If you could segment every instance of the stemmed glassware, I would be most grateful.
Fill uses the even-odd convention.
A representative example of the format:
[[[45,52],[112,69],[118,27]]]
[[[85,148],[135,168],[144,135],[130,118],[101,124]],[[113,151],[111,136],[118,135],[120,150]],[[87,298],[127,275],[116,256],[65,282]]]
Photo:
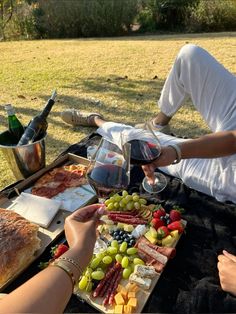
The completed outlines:
[[[102,203],[106,200],[113,191],[115,193],[127,188],[129,184],[130,178],[130,145],[127,143],[119,146],[111,142],[104,138],[102,138],[98,146],[96,153],[91,156],[90,163],[87,170],[87,178],[90,184],[96,192],[100,203]]]
[[[150,164],[160,156],[161,152],[161,146],[158,138],[147,122],[144,129],[134,129],[131,137],[128,142],[131,144],[131,163],[134,164],[143,165]],[[142,184],[144,190],[151,194],[159,193],[167,186],[167,182],[166,177],[162,174],[158,172],[154,172],[151,178],[144,177]]]

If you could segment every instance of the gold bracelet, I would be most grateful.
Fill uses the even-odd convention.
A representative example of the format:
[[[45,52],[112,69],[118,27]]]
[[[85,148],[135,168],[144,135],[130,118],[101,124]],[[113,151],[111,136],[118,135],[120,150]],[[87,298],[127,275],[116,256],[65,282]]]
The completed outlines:
[[[76,282],[75,279],[74,275],[71,269],[66,265],[65,264],[63,261],[58,261],[56,260],[50,264],[50,266],[54,266],[59,268],[63,270],[64,270],[65,273],[70,277],[72,284],[72,289],[73,289]]]
[[[74,260],[70,258],[62,256],[61,256],[58,258],[56,259],[59,260],[65,261],[72,264],[73,265],[79,270],[80,276],[82,275],[83,271],[80,265]]]

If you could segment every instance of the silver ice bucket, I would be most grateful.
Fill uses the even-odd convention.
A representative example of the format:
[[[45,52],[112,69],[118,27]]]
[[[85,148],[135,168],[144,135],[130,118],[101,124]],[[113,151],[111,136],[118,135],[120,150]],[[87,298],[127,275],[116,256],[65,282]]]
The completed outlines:
[[[12,135],[8,130],[4,132],[0,133],[0,150],[6,159],[9,165],[9,167],[12,171],[16,179],[18,180],[26,178],[33,174],[45,166],[45,139],[46,135],[41,139],[33,143],[21,146],[11,145],[11,141]]]

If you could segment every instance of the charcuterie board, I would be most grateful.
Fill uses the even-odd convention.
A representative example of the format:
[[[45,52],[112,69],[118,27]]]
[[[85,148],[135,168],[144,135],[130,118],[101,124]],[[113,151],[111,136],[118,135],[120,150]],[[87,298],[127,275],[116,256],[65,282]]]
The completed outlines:
[[[135,214],[130,214],[126,211],[111,211],[104,219],[105,225],[98,230],[101,234],[100,240],[105,241],[107,246],[103,253],[99,253],[96,248],[93,258],[83,276],[75,289],[75,294],[96,309],[104,313],[141,313],[152,292],[165,268],[165,266],[169,259],[174,257],[176,250],[175,248],[187,224],[182,218],[178,221],[168,221],[169,230],[166,235],[163,235],[162,240],[156,238],[161,234],[162,228],[165,232],[165,226],[161,228],[157,227],[156,232],[153,224],[159,220],[148,215],[150,207],[144,205],[142,208],[147,210],[139,218],[136,209]],[[149,217],[144,230],[139,237],[136,233],[135,243],[132,243],[133,236],[138,228],[138,222],[142,222],[142,217]],[[150,271],[156,273],[151,277],[140,277],[140,269],[148,272]],[[103,277],[101,280],[95,280],[95,285],[93,288],[89,287],[89,282],[94,282],[94,275]],[[127,223],[129,219],[136,224],[131,227]],[[114,269],[120,267],[120,276]],[[126,248],[122,248],[125,240],[128,243]],[[103,268],[106,263],[110,264],[107,267]],[[131,289],[136,285],[135,292]],[[121,229],[129,230],[133,232],[127,232]],[[137,276],[143,280],[139,282]],[[172,226],[178,229],[171,230]],[[127,307],[128,304],[132,304],[132,306]],[[97,263],[100,257],[101,262]],[[129,275],[129,266],[131,270]],[[168,246],[161,244],[162,242]],[[120,263],[121,266],[116,266]],[[165,214],[169,217],[171,215]],[[128,297],[132,294],[131,298]]]

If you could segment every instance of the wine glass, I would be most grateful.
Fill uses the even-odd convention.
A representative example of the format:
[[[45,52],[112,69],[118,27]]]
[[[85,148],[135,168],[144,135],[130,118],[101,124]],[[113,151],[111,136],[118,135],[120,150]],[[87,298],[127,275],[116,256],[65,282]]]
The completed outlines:
[[[87,177],[88,181],[95,191],[98,197],[100,203],[103,203],[109,196],[112,192],[116,193],[122,191],[120,190],[126,189],[129,184],[130,178],[130,145],[127,143],[119,146],[111,142],[106,139],[102,138],[98,146],[96,153],[93,155],[91,157],[90,163],[87,170]]]
[[[151,163],[159,157],[161,153],[161,146],[158,138],[148,123],[145,124],[145,129],[138,129],[134,128],[134,129],[130,135],[129,141],[127,142],[131,144],[131,164],[144,165]],[[142,185],[145,191],[151,194],[159,193],[164,190],[167,185],[167,181],[165,176],[158,172],[154,172],[151,178],[145,177],[142,182]]]

